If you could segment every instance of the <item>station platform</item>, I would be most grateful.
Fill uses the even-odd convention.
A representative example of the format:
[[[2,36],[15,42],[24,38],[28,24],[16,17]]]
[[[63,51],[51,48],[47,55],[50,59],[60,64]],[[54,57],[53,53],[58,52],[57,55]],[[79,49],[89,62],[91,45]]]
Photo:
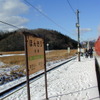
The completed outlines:
[[[53,96],[49,97],[49,100],[100,100],[100,98],[98,88],[97,79],[95,65],[95,58],[89,58],[81,57],[81,61],[79,63],[78,59],[74,60],[72,64],[70,64],[70,65],[64,75],[64,72],[62,72],[64,76],[60,76],[65,78],[65,81],[64,81],[61,79],[59,79],[59,84],[60,82],[61,86],[56,86],[61,90],[57,91],[58,95]],[[68,67],[68,64],[67,63],[63,66],[65,70],[67,65]],[[66,89],[65,90],[65,91],[62,90]],[[59,70],[60,72],[60,67]],[[99,58],[98,59],[99,61]]]
[[[77,58],[74,60],[72,60],[69,62],[60,66],[57,68],[47,73],[47,82],[48,96],[48,100],[100,100],[98,85],[96,72],[95,63],[95,58],[89,58],[81,57],[81,61],[79,62]],[[38,80],[31,82],[30,87],[31,100],[46,100],[45,97],[45,88],[44,75],[40,77],[39,76]],[[8,97],[3,100],[28,100],[27,95],[27,89],[25,86],[24,88],[15,93]]]

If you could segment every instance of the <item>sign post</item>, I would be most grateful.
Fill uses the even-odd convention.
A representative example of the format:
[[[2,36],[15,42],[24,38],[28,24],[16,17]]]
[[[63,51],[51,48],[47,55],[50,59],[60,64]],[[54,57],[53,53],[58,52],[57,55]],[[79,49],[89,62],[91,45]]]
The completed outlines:
[[[24,35],[24,44],[25,50],[26,62],[26,72],[27,84],[27,88],[28,100],[32,100],[30,98],[30,93],[29,80],[29,76],[28,63],[28,54],[27,50],[28,52],[27,47],[27,37],[28,36]]]
[[[81,61],[80,56],[80,31],[79,18],[79,10],[77,10],[77,21],[76,26],[78,30],[78,61]]]
[[[27,80],[27,88],[28,96],[28,100],[30,100],[30,94],[29,79],[29,75],[30,75],[43,69],[45,70],[45,82],[46,96],[46,100],[48,100],[47,85],[47,79],[46,64],[46,59],[45,55],[44,40],[43,39],[33,35],[30,35],[26,33],[24,33],[25,40],[24,38],[25,42],[25,47],[26,61],[26,66]]]
[[[46,100],[48,100],[48,96],[47,83],[47,73],[46,69],[47,71],[46,66],[46,59],[45,50],[45,46],[44,48],[44,63],[45,61],[44,65],[45,69],[44,68],[45,74],[45,88],[46,96]],[[44,42],[44,44],[45,44],[45,43]]]

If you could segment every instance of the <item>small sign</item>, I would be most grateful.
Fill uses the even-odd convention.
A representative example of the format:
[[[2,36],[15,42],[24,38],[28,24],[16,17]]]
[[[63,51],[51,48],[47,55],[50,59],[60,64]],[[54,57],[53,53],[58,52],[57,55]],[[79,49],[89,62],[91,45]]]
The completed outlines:
[[[80,48],[78,48],[78,52],[80,52]]]
[[[39,71],[40,70],[44,69],[44,42],[42,38],[32,37],[34,36],[29,35],[25,38],[27,38],[27,45],[28,59],[28,65],[29,75],[33,74],[34,73]]]
[[[67,48],[68,54],[70,53],[70,47]]]

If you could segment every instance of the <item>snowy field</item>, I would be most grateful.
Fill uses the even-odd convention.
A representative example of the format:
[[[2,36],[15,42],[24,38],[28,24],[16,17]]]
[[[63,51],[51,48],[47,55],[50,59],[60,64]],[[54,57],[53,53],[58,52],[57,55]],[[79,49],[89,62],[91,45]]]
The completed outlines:
[[[83,58],[85,57],[81,58],[81,62],[78,62],[77,59],[67,63],[63,65],[52,71],[51,71],[47,74],[48,80],[48,94],[49,100],[100,100],[98,90],[96,75],[95,70],[95,65],[94,58]],[[44,78],[43,76],[38,79],[39,80],[34,80],[34,81],[30,83],[31,96],[31,100],[46,100],[45,97],[45,87]],[[2,100],[27,100],[27,89],[25,86],[24,88],[15,93],[4,99]]]
[[[21,55],[26,55],[24,54],[2,54],[4,55],[0,55],[0,57],[4,57],[11,56],[15,56],[18,55],[16,56]]]
[[[19,78],[12,81],[6,83],[0,86],[0,92],[2,92],[16,85],[21,83],[26,80],[26,76]],[[76,57],[72,57],[66,60],[67,59],[53,61],[49,62],[46,63],[47,70],[48,70],[55,67],[56,66],[57,66],[68,61],[72,59],[75,59],[77,57],[75,56]],[[35,76],[45,71],[43,70],[41,70],[37,72],[31,75],[30,74],[30,78]],[[11,67],[9,70],[5,70],[6,73],[9,73],[11,70],[10,71]],[[2,68],[0,68],[1,71],[3,72]]]

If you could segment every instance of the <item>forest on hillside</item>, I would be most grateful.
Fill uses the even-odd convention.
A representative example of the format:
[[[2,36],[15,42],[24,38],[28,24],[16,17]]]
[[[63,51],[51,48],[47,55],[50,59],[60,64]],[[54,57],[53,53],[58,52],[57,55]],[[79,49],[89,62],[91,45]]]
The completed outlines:
[[[46,44],[49,44],[49,50],[67,49],[67,47],[69,47],[73,49],[77,48],[77,41],[76,41],[65,35],[64,35],[61,33],[54,30],[41,29],[37,29],[33,30],[23,29],[25,30],[18,30],[11,32],[2,32],[1,30],[0,35],[0,51],[20,51],[24,50],[24,38],[23,34],[20,33],[27,32],[31,34],[35,34],[39,36],[40,37],[45,37],[45,49],[47,49],[46,46]]]

